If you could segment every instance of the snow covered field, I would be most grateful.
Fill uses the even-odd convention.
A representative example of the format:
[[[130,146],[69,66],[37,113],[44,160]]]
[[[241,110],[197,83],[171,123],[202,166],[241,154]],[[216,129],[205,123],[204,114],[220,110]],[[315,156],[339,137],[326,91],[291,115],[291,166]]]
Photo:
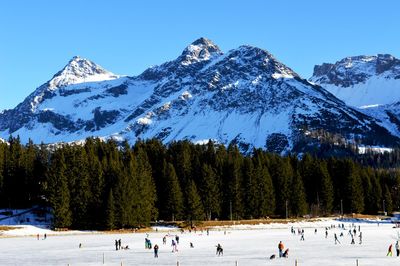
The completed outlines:
[[[358,258],[360,266],[373,265],[383,265],[387,266],[400,264],[400,257],[396,257],[394,246],[400,229],[393,228],[393,224],[361,223],[354,223],[356,227],[360,226],[364,241],[359,245],[358,231],[354,246],[350,244],[351,238],[348,234],[348,230],[353,223],[344,222],[346,230],[337,228],[339,221],[330,220],[310,223],[280,224],[245,226],[238,226],[229,229],[217,228],[210,230],[209,236],[204,232],[181,233],[173,230],[167,231],[150,232],[149,237],[153,245],[159,244],[159,258],[153,258],[153,251],[144,249],[145,233],[117,234],[98,234],[94,233],[78,234],[63,234],[51,235],[51,231],[42,230],[38,231],[33,227],[28,227],[18,230],[3,232],[4,237],[0,238],[0,265],[102,265],[104,253],[105,265],[136,265],[177,265],[177,261],[183,266],[225,265],[235,266],[236,260],[239,265],[295,265],[296,258],[299,266],[336,265],[355,265]],[[284,242],[285,247],[290,249],[289,258],[277,258],[269,261],[269,256],[277,253],[277,246],[280,241]],[[175,234],[180,236],[179,252],[171,253],[171,241]],[[291,235],[290,227],[305,229],[305,241],[300,241],[300,235]],[[114,239],[122,239],[122,246],[129,245],[129,250],[115,250]],[[215,255],[215,247],[219,242],[224,249],[224,255],[220,257]],[[393,257],[386,257],[387,249],[391,242],[393,246]],[[30,236],[6,237],[11,235],[34,234],[41,233],[39,241],[36,236]],[[162,238],[167,233],[171,234],[167,241],[167,245],[163,245]],[[328,238],[325,238],[325,227],[333,225],[337,227],[328,230]],[[337,234],[341,244],[334,245],[334,233]],[[42,239],[45,231],[48,235],[46,240]],[[190,242],[194,243],[194,248],[190,248]],[[345,235],[339,238],[341,231]],[[315,235],[315,228],[319,229]],[[82,242],[82,248],[78,247]]]

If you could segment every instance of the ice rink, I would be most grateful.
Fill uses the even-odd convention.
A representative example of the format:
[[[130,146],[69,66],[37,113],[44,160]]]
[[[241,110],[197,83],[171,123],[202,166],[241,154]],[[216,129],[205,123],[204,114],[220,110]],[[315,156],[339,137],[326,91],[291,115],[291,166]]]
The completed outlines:
[[[399,229],[393,228],[393,224],[362,223],[354,222],[357,229],[357,235],[354,246],[350,244],[351,238],[348,233],[353,223],[330,220],[325,221],[288,224],[278,224],[247,226],[237,226],[233,228],[212,228],[208,236],[206,231],[188,232],[182,233],[176,230],[160,230],[148,233],[152,244],[159,244],[159,258],[154,258],[152,250],[145,249],[144,240],[147,236],[146,233],[112,234],[89,233],[67,234],[60,234],[52,235],[52,232],[33,228],[3,232],[0,241],[0,265],[103,265],[103,254],[106,265],[167,265],[172,266],[177,265],[178,260],[180,266],[199,266],[224,265],[235,266],[237,261],[238,265],[295,265],[296,258],[299,266],[311,266],[356,265],[357,258],[360,266],[373,266],[382,265],[387,266],[400,264],[400,257],[396,257],[395,243],[398,238]],[[273,254],[278,255],[277,245],[281,240],[286,247],[290,249],[289,258],[277,258],[273,260],[268,259]],[[178,252],[172,253],[171,240],[179,234]],[[115,239],[122,239],[122,246],[129,245],[129,250],[115,250]],[[216,257],[216,246],[219,242],[224,250],[224,256]],[[300,237],[297,233],[298,227],[305,230],[305,241],[300,241]],[[386,257],[388,246],[393,243],[393,257]],[[8,237],[8,235],[34,234],[40,232],[40,240],[35,236],[18,236]],[[163,246],[162,239],[165,234],[171,234],[167,238],[167,244]],[[334,244],[334,233],[336,233],[341,244]],[[358,225],[362,233],[362,244],[359,244],[359,238]],[[328,237],[325,239],[325,227],[336,226],[328,230]],[[296,231],[296,235],[291,234],[291,225]],[[339,229],[338,225],[343,223],[346,229]],[[47,239],[43,239],[43,232],[47,232]],[[190,248],[190,242],[194,243],[194,248]],[[343,237],[339,236],[343,231]]]

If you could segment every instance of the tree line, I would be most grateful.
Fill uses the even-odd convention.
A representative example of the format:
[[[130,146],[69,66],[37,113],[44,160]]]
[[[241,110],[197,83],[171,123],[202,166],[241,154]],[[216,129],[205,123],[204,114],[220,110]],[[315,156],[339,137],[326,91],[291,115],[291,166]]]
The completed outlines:
[[[101,229],[128,228],[146,226],[153,220],[183,220],[190,221],[220,219],[249,219],[271,217],[295,217],[307,215],[320,216],[343,212],[375,214],[385,209],[388,213],[399,209],[400,201],[400,173],[393,169],[374,168],[363,165],[350,158],[319,158],[306,154],[302,156],[281,156],[258,149],[253,150],[252,155],[243,155],[235,145],[224,146],[209,142],[205,145],[196,145],[188,141],[175,142],[165,145],[157,140],[138,141],[133,147],[128,144],[89,138],[81,145],[70,144],[52,147],[30,143],[22,145],[18,138],[10,138],[8,143],[0,143],[0,208],[24,208],[36,205],[51,207],[53,214],[53,226],[58,228]]]

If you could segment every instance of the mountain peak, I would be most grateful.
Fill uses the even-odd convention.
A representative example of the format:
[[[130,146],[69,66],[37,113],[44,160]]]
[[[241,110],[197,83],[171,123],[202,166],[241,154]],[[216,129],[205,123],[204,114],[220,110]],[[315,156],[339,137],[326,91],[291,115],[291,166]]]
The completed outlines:
[[[204,37],[200,37],[200,38],[191,43],[191,45],[201,45],[212,46],[216,46],[212,41]]]
[[[182,55],[183,59],[181,63],[184,65],[188,65],[195,62],[204,61],[209,59],[212,57],[223,54],[219,47],[210,40],[206,38],[202,37],[193,42],[183,50],[181,57]]]
[[[91,61],[87,59],[83,58],[79,56],[74,56],[63,69],[53,76],[53,77],[49,82],[49,88],[53,89],[73,84],[77,84],[79,83],[106,80],[117,78],[117,76]]]

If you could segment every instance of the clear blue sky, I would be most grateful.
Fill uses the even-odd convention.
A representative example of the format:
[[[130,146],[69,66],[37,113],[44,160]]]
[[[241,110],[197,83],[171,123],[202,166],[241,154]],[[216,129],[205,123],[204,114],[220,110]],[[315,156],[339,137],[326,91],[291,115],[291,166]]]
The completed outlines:
[[[149,66],[159,64],[177,57],[188,44],[202,36],[213,40],[224,52],[244,44],[254,45],[267,50],[306,79],[311,75],[314,65],[324,62],[334,62],[346,56],[365,54],[389,53],[400,58],[400,0],[337,0],[333,1],[315,0],[293,0],[279,1],[257,0],[230,1],[220,0],[182,1],[174,0],[145,1],[115,0],[110,1],[94,0],[74,0],[62,1],[40,0],[9,0],[0,2],[0,110],[14,107],[39,86],[48,80],[76,54],[89,59],[117,74],[138,75]]]

